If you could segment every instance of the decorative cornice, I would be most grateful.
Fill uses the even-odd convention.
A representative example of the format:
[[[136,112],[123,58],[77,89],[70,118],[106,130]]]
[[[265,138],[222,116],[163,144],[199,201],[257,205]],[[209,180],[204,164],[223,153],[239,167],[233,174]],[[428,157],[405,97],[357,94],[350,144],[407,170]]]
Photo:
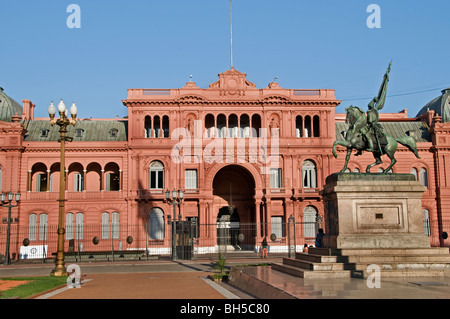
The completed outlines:
[[[315,106],[319,105],[328,106],[336,106],[340,104],[340,101],[332,100],[333,101],[325,100],[304,100],[300,101],[290,100],[271,100],[269,101],[264,98],[263,99],[253,100],[242,100],[238,99],[234,100],[227,99],[221,100],[181,100],[177,99],[167,100],[142,100],[130,101],[126,103],[133,103],[137,106],[144,105],[172,106],[181,104],[184,105],[247,105],[261,106],[272,105],[278,105],[282,104],[287,106],[292,105],[308,105]]]

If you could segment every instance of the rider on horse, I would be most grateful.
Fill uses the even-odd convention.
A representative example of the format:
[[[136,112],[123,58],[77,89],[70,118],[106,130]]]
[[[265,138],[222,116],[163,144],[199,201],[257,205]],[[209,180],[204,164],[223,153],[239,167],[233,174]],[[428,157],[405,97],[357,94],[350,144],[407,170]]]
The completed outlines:
[[[365,126],[361,127],[360,132],[364,139],[367,144],[367,151],[372,152],[380,152],[380,154],[383,154],[381,145],[386,143],[385,134],[382,127],[379,123],[379,112],[383,107],[385,103],[386,96],[387,86],[389,79],[389,74],[392,62],[392,60],[385,75],[379,92],[378,97],[374,97],[368,105],[367,118],[367,123]],[[361,155],[363,151],[359,150],[356,155]],[[375,146],[372,136],[375,138],[376,144]]]

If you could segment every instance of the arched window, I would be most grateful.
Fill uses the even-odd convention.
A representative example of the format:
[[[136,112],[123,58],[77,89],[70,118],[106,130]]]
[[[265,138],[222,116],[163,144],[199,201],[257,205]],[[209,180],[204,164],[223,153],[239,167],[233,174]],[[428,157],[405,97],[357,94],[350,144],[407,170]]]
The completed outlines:
[[[245,138],[250,136],[250,120],[248,115],[246,114],[242,114],[240,117],[240,136]]]
[[[271,219],[271,233],[275,234],[277,238],[285,237],[285,224],[282,216],[272,216]]]
[[[118,239],[119,237],[120,230],[119,217],[119,213],[114,211],[111,215],[111,219],[110,217],[110,213],[106,212],[102,212],[102,239],[106,239],[110,238],[110,228],[111,230],[113,239]],[[110,223],[111,220],[111,225]]]
[[[302,137],[304,136],[303,127],[303,119],[300,115],[296,117],[296,137]]]
[[[414,175],[416,182],[418,179],[418,172],[416,168],[411,168],[410,174],[411,173],[413,175]]]
[[[117,212],[113,212],[112,215],[112,224],[111,222],[112,230],[112,238],[114,239],[118,239],[119,237],[120,230],[119,217],[119,213]]]
[[[313,118],[313,136],[316,137],[320,137],[320,121],[319,116],[315,115]]]
[[[427,209],[423,209],[423,217],[424,231],[425,235],[430,236],[431,234],[430,219],[429,210]]]
[[[148,227],[149,233],[149,239],[154,240],[160,240],[164,239],[165,226],[164,219],[164,212],[159,208],[152,208],[149,214],[149,223]]]
[[[353,171],[353,173],[360,173],[360,172],[359,168],[354,168]]]
[[[169,117],[166,115],[164,115],[162,121],[162,128],[163,132],[162,133],[164,138],[169,138]]]
[[[65,232],[66,236],[66,240],[70,240],[73,239],[73,225],[74,217],[73,213],[67,213],[66,216],[66,227]]]
[[[252,137],[258,137],[260,136],[261,122],[261,118],[259,114],[254,114],[252,117],[251,121],[253,122],[251,123],[252,129]]]
[[[226,124],[226,116],[223,114],[219,114],[217,118],[217,137],[221,138],[225,138],[227,135],[226,129],[227,131]]]
[[[151,117],[147,115],[146,117],[145,115],[145,124],[144,122],[145,128],[145,138],[151,138],[152,136],[152,122]]]
[[[270,171],[270,187],[273,188],[282,188],[282,169],[280,168],[271,168]]]
[[[75,229],[75,238],[78,239],[83,239],[84,225],[84,214],[80,212],[76,214]]]
[[[317,186],[316,168],[315,163],[309,160],[307,160],[303,162],[302,169],[302,174],[303,188],[316,188]]]
[[[109,213],[107,212],[103,212],[102,215],[102,233],[102,239],[108,239],[109,237]]]
[[[207,114],[205,118],[205,122],[206,136],[207,138],[211,138],[215,136],[215,122],[214,115],[210,114]]]
[[[66,239],[70,240],[71,239],[83,239],[84,214],[80,212],[75,214],[71,213],[71,212],[66,214]],[[75,220],[74,219],[75,216]],[[75,221],[75,225],[74,224]]]
[[[37,228],[37,215],[33,213],[29,215],[29,226],[28,237],[30,241],[32,240],[36,240]]]
[[[425,168],[421,168],[420,171],[419,180],[420,178],[420,184],[428,188],[429,185],[428,180],[428,173],[426,169]]]
[[[305,115],[304,128],[304,136],[302,137],[311,137],[311,133],[312,129],[311,124],[311,118],[308,114],[306,117]]]
[[[234,138],[238,137],[238,118],[236,114],[232,114],[229,116],[228,123],[229,135],[227,136]]]
[[[159,116],[157,115],[155,116],[154,117],[154,123],[153,123],[155,135],[153,136],[157,138],[162,137],[161,128],[161,121]]]
[[[164,168],[163,164],[159,161],[154,161],[150,163],[149,180],[149,188],[152,189],[164,189]]]
[[[48,215],[45,213],[40,214],[39,217],[39,226],[37,223],[38,214],[33,213],[29,215],[29,228],[28,239],[31,240],[47,240],[47,227]]]
[[[304,208],[303,215],[303,223],[304,237],[313,237],[313,239],[316,235],[316,221],[317,209],[313,206],[307,206]]]
[[[44,213],[39,215],[39,240],[47,240],[47,227],[48,215]]]

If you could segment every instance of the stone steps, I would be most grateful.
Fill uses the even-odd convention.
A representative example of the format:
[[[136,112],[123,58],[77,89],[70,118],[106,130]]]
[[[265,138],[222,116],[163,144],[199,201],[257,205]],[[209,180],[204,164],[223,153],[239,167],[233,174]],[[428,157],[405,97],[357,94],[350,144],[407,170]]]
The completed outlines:
[[[292,275],[304,278],[331,278],[354,277],[366,278],[373,272],[367,272],[368,266],[373,264],[378,266],[384,277],[420,276],[428,277],[430,276],[435,277],[450,276],[450,256],[448,248],[445,247],[439,248],[375,249],[338,249],[310,248],[309,253],[296,253],[295,258],[284,258],[282,263],[273,264],[272,268]]]
[[[447,247],[416,248],[399,248],[377,249],[365,248],[357,249],[359,248],[347,249],[323,248],[309,247],[309,254],[325,256],[350,256],[373,255],[386,255],[384,256],[393,255],[397,256],[408,255],[419,255],[423,256],[430,255],[449,255],[449,248]],[[305,254],[303,253],[295,253],[298,254]]]
[[[286,273],[291,274],[291,275],[303,278],[313,278],[318,279],[325,278],[350,278],[350,271],[346,270],[335,270],[331,271],[327,270],[314,270],[314,271],[303,269],[298,267],[279,263],[275,263],[271,265],[272,270],[277,270]]]

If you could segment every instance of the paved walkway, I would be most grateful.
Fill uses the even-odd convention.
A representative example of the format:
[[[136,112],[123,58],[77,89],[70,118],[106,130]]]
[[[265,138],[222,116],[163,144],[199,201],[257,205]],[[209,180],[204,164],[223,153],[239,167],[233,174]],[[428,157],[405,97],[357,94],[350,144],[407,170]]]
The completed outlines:
[[[254,299],[255,297],[227,284],[213,282],[205,277],[213,272],[214,262],[209,260],[203,261],[183,261],[173,262],[169,261],[98,263],[84,263],[79,264],[84,281],[81,289],[74,288],[70,289],[66,287],[41,296],[44,299],[200,299]],[[274,271],[269,267],[243,267],[245,272],[262,280],[267,284],[285,291],[299,299],[351,299],[355,298],[380,299],[450,299],[450,278],[410,278],[405,280],[391,279],[382,280],[380,289],[376,288],[369,289],[365,280],[352,278],[346,279],[314,280],[307,280]],[[21,264],[23,265],[0,266],[0,277],[21,276],[47,276],[53,268],[54,264]],[[242,264],[260,263],[262,259],[251,259],[249,260],[231,260],[226,263],[230,266]],[[263,262],[276,262],[280,260],[270,259]]]
[[[39,299],[226,299],[255,298],[244,292],[223,283],[216,283],[206,277],[214,271],[214,262],[209,260],[201,261],[187,261],[115,262],[81,263],[77,264],[80,268],[83,280],[82,289],[64,287],[40,296]],[[17,264],[6,267],[0,265],[0,277],[43,276],[49,275],[54,266],[53,264]],[[248,260],[233,260],[226,263],[230,265],[254,263],[260,263],[261,259],[250,259]],[[268,262],[278,261],[278,259],[269,259]],[[72,264],[68,262],[66,267]]]
[[[208,272],[157,272],[141,273],[119,274],[92,274],[85,277],[81,288],[62,289],[46,295],[42,295],[40,299],[148,299],[224,299],[228,298],[214,288],[205,280],[213,281],[206,279]]]

